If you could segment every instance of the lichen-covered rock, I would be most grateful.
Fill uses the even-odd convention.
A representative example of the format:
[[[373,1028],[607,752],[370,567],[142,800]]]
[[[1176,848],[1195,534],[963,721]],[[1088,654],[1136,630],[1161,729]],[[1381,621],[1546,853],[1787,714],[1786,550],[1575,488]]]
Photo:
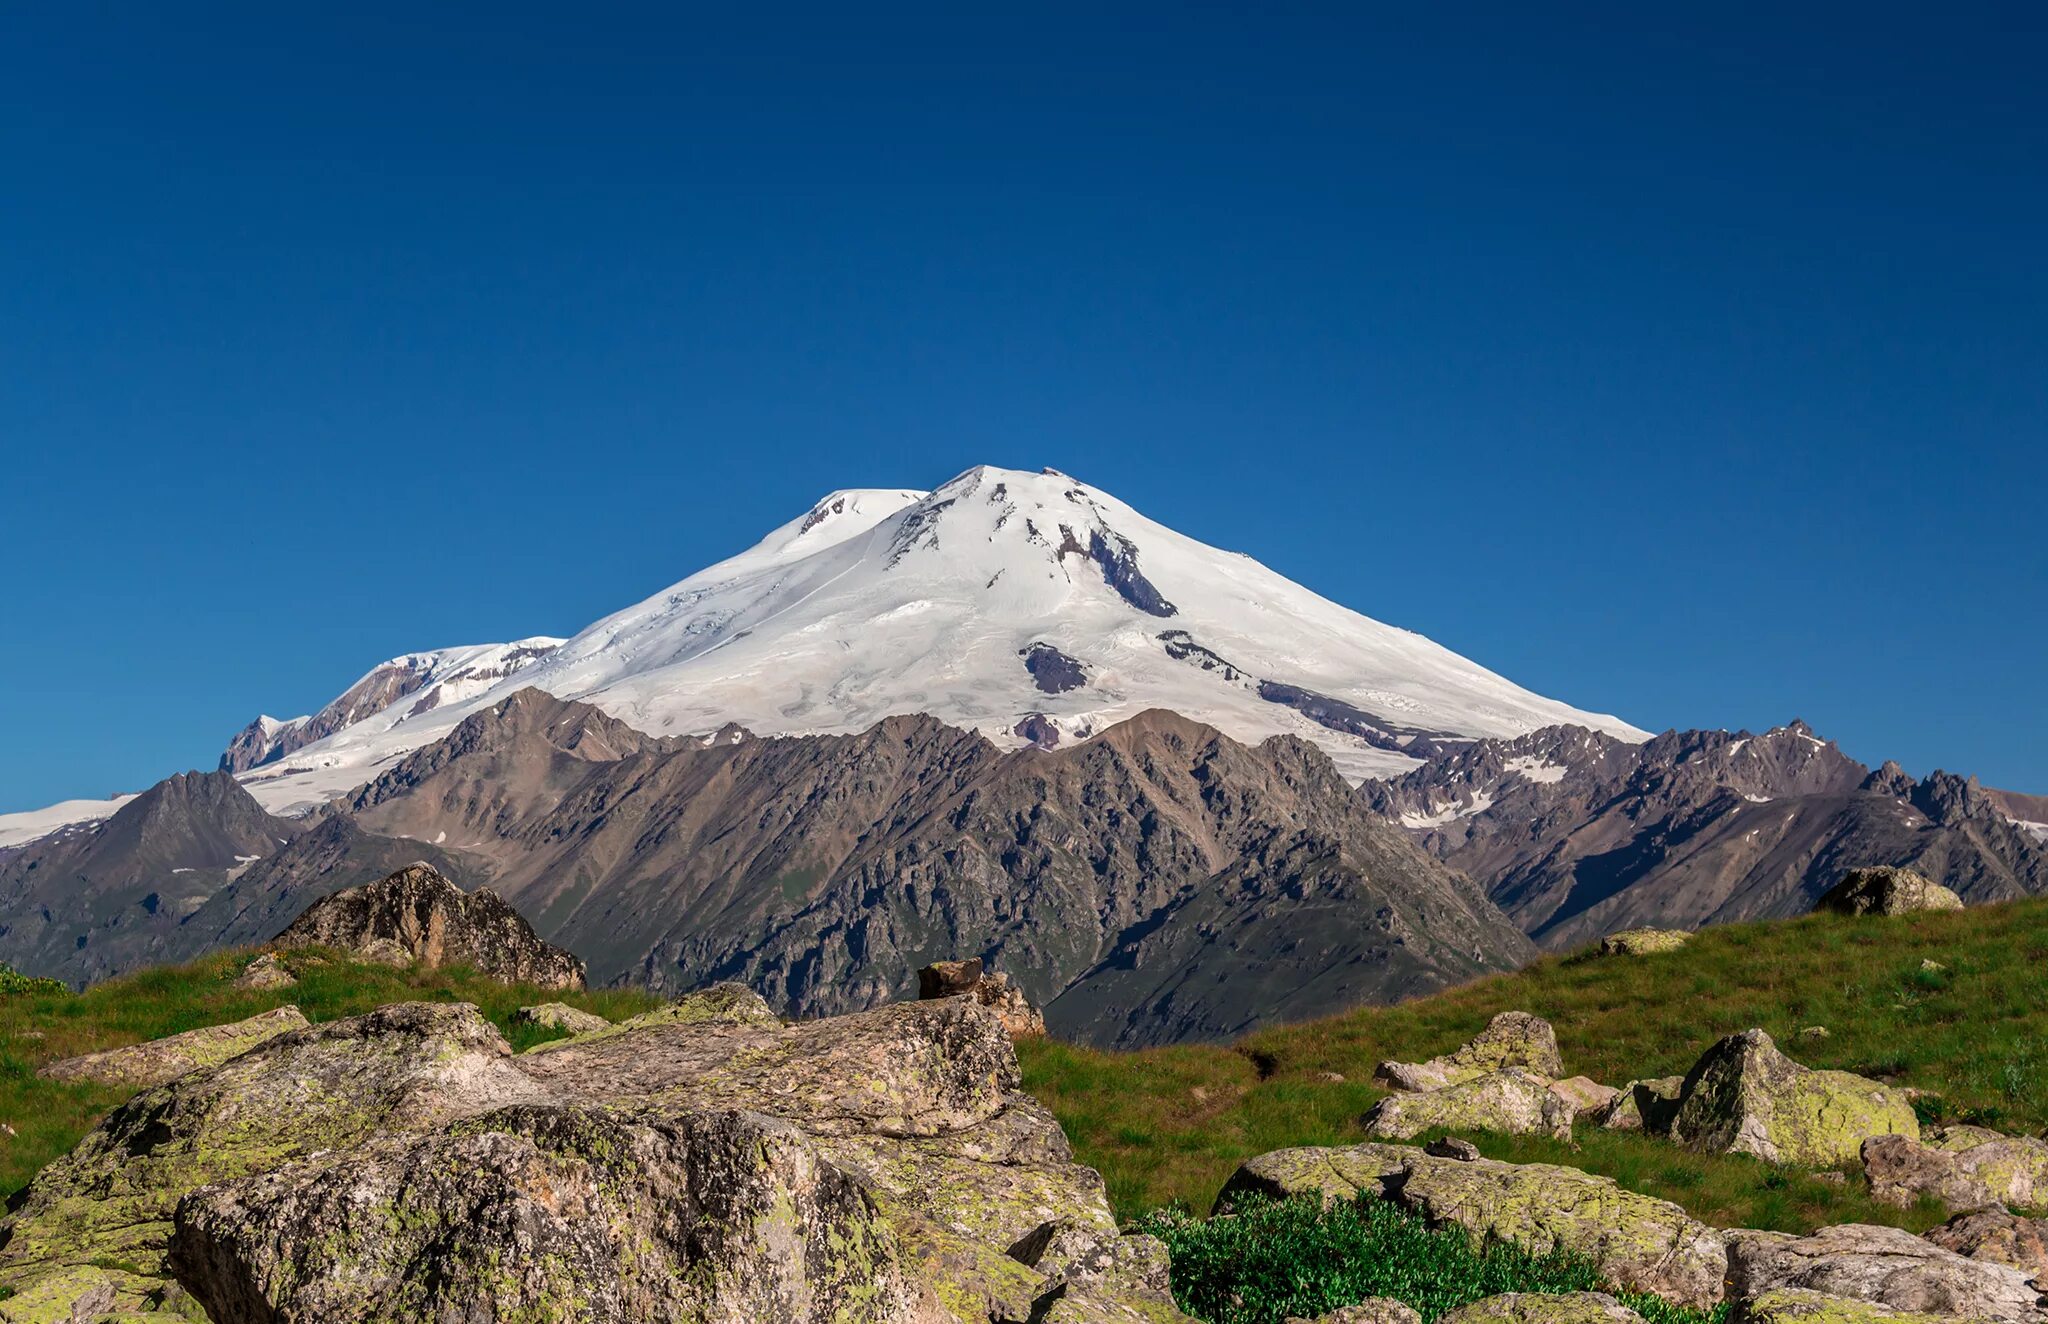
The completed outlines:
[[[719,1024],[780,1026],[781,1020],[761,995],[742,983],[722,982],[685,994],[665,1005],[619,1023],[623,1029],[668,1024]]]
[[[1364,1118],[1364,1133],[1378,1140],[1406,1140],[1433,1129],[1490,1131],[1505,1134],[1542,1134],[1569,1139],[1575,1110],[1567,1100],[1551,1090],[1549,1080],[1525,1070],[1510,1068],[1439,1089],[1417,1093],[1394,1093],[1377,1102]]]
[[[298,981],[295,975],[283,965],[275,952],[265,952],[254,957],[233,982],[233,986],[242,990],[265,991],[295,986]]]
[[[37,1074],[46,1079],[69,1082],[84,1081],[107,1085],[143,1088],[162,1084],[190,1071],[224,1062],[274,1037],[308,1026],[309,1022],[296,1006],[286,1006],[237,1022],[200,1028],[142,1043],[53,1061],[40,1068]]]
[[[1642,1317],[1608,1294],[1595,1292],[1553,1293],[1509,1293],[1483,1299],[1451,1311],[1440,1317],[1441,1324],[1642,1324]]]
[[[1920,1124],[1904,1093],[1847,1072],[1810,1070],[1786,1057],[1763,1030],[1754,1029],[1723,1038],[1706,1052],[1687,1075],[1670,1133],[1680,1144],[1707,1153],[1748,1153],[1767,1161],[1827,1168],[1859,1163],[1863,1143],[1874,1136],[1895,1134],[1918,1140]]]
[[[1823,1228],[1806,1237],[1757,1231],[1728,1232],[1730,1296],[1749,1301],[1785,1289],[1799,1289],[1910,1312],[2021,1324],[2037,1324],[2048,1317],[2042,1295],[2019,1269],[1964,1257],[1897,1228],[1848,1224]]]
[[[1789,1288],[1767,1292],[1735,1303],[1729,1315],[1730,1324],[1956,1324],[1945,1316],[1898,1310],[1868,1302],[1801,1289]]]
[[[1820,898],[1816,910],[1851,916],[1874,915],[1888,916],[1923,911],[1963,910],[1964,904],[1957,892],[1933,882],[1911,869],[1887,866],[1852,869],[1846,872],[1840,882]]]
[[[1006,974],[986,971],[980,957],[965,960],[936,962],[918,970],[919,998],[923,1000],[954,996],[970,996],[996,1013],[1013,1038],[1042,1037],[1047,1031],[1042,1013],[1030,1003],[1022,991],[1011,984]]]
[[[1409,1145],[1367,1144],[1359,1146],[1278,1150],[1246,1161],[1228,1181],[1216,1207],[1226,1213],[1242,1195],[1318,1196],[1327,1204],[1367,1195],[1387,1199],[1438,1224],[1457,1224],[1479,1241],[1507,1242],[1541,1255],[1557,1248],[1589,1258],[1612,1283],[1690,1304],[1709,1305],[1720,1300],[1727,1255],[1719,1232],[1689,1217],[1679,1206],[1622,1188],[1610,1179],[1555,1165],[1437,1158]]]
[[[572,1034],[586,1034],[610,1029],[613,1023],[603,1017],[560,1002],[519,1007],[511,1018],[517,1023],[566,1031]]]
[[[1931,1243],[1969,1258],[2009,1266],[2029,1275],[2037,1287],[2048,1288],[2048,1219],[2031,1218],[2013,1213],[2003,1207],[1993,1206],[1964,1212],[1924,1234]]]
[[[2048,1202],[2048,1143],[2031,1137],[2010,1137],[1971,1129],[1942,1133],[1934,1143],[1920,1143],[1902,1136],[1875,1137],[1862,1146],[1862,1159],[1873,1197],[1903,1208],[1928,1195],[1955,1209],[1971,1209],[1994,1203],[2030,1208]]]
[[[1604,1113],[1607,1107],[1619,1094],[1618,1090],[1582,1075],[1552,1082],[1548,1088],[1571,1108],[1574,1119],[1595,1112]]]
[[[582,960],[543,941],[519,913],[487,888],[467,894],[429,865],[417,862],[373,883],[336,892],[313,903],[275,939],[277,947],[326,946],[408,964],[415,961],[431,969],[459,963],[495,979],[553,989],[581,989],[586,985]]]
[[[1601,940],[1597,952],[1602,956],[1648,956],[1677,950],[1687,944],[1693,935],[1690,931],[1649,928],[1635,928],[1611,934]]]
[[[1425,1091],[1441,1089],[1510,1068],[1520,1069],[1551,1080],[1564,1074],[1554,1029],[1547,1021],[1524,1012],[1510,1011],[1497,1014],[1477,1036],[1455,1051],[1418,1065],[1391,1061],[1379,1063],[1374,1081],[1388,1088],[1405,1091]]]
[[[1340,1308],[1315,1318],[1289,1317],[1285,1324],[1422,1324],[1422,1316],[1414,1308],[1394,1298],[1370,1298],[1362,1302]]]
[[[1654,1135],[1667,1134],[1676,1115],[1684,1084],[1684,1076],[1667,1077],[1632,1081],[1622,1086],[1606,1104],[1593,1110],[1587,1119],[1605,1129],[1642,1131]]]

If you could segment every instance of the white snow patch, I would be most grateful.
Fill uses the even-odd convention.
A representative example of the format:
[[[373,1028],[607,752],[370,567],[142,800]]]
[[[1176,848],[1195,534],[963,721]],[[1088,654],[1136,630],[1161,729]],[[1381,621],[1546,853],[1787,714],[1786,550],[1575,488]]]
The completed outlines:
[[[1566,766],[1549,762],[1532,756],[1520,756],[1508,761],[1505,766],[1508,771],[1519,774],[1529,781],[1546,784],[1553,784],[1562,780],[1567,774],[1568,770]]]

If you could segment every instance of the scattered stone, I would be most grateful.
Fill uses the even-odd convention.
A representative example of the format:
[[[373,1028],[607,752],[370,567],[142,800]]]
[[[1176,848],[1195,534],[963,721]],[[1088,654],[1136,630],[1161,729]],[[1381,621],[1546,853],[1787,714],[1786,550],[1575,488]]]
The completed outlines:
[[[918,971],[920,1000],[967,995],[995,1011],[1013,1038],[1042,1037],[1046,1031],[1042,1013],[1032,1006],[1021,990],[1011,984],[1006,974],[986,971],[980,957],[965,960],[937,962]]]
[[[1902,1136],[1876,1137],[1862,1145],[1863,1161],[1873,1197],[1896,1206],[1910,1206],[1921,1196],[1931,1196],[1954,1209],[1972,1209],[1993,1203],[2031,1208],[2048,1202],[2048,1142],[2028,1137],[2009,1137],[1977,1128],[1950,1128],[1930,1134],[1927,1145]]]
[[[512,1016],[513,1022],[549,1029],[563,1030],[573,1034],[582,1034],[611,1029],[612,1023],[602,1016],[559,1002],[519,1007]]]
[[[1344,1082],[1346,1078],[1342,1073],[1325,1070],[1316,1073],[1316,1078],[1322,1082],[1335,1084]]]
[[[1814,1025],[1805,1027],[1798,1031],[1797,1038],[1803,1041],[1818,1041],[1830,1038],[1830,1032],[1825,1026]]]
[[[1446,1137],[1431,1142],[1424,1147],[1424,1152],[1430,1156],[1467,1162],[1479,1159],[1482,1155],[1478,1147],[1471,1142],[1460,1138]]]
[[[2038,1286],[2048,1285],[2048,1220],[2015,1215],[1999,1205],[1964,1212],[1925,1234],[1927,1241],[1968,1258],[2009,1266],[2029,1275]]]
[[[1824,895],[1815,909],[1850,916],[1876,915],[1891,916],[1915,912],[1961,910],[1965,906],[1958,894],[1910,869],[1889,866],[1849,869],[1838,884]]]
[[[1682,1094],[1684,1077],[1670,1077],[1632,1081],[1621,1087],[1615,1096],[1602,1108],[1595,1109],[1589,1120],[1605,1129],[1642,1131],[1654,1135],[1668,1134]]]
[[[144,1088],[160,1085],[195,1070],[220,1064],[277,1036],[306,1027],[309,1023],[296,1006],[285,1006],[238,1022],[201,1028],[147,1042],[53,1061],[40,1068],[36,1074],[45,1079],[68,1082],[86,1081],[104,1085]]]
[[[1362,1302],[1343,1307],[1310,1320],[1302,1317],[1288,1317],[1286,1324],[1422,1324],[1421,1314],[1405,1303],[1392,1298],[1370,1298]]]
[[[1603,1109],[1617,1097],[1620,1091],[1583,1076],[1577,1076],[1555,1081],[1548,1088],[1570,1107],[1575,1118],[1593,1111]]]
[[[1841,1186],[1846,1186],[1849,1180],[1848,1175],[1838,1170],[1819,1170],[1810,1174],[1813,1180],[1832,1185]]]
[[[1948,967],[1943,964],[1924,957],[1920,964],[1920,969],[1924,972],[1936,972],[1945,971]]]
[[[1510,1011],[1497,1014],[1477,1036],[1456,1051],[1420,1064],[1382,1062],[1375,1073],[1374,1082],[1392,1089],[1406,1091],[1438,1090],[1510,1068],[1520,1069],[1550,1080],[1564,1074],[1554,1029],[1546,1020],[1524,1012]]]
[[[1570,1139],[1574,1108],[1551,1089],[1546,1078],[1518,1068],[1511,1068],[1422,1093],[1394,1093],[1378,1101],[1363,1119],[1365,1135],[1379,1140],[1406,1140],[1431,1130],[1485,1131],[1506,1134],[1546,1134],[1559,1139]]]
[[[664,1006],[617,1023],[617,1029],[636,1029],[660,1025],[724,1024],[764,1026],[780,1026],[781,1020],[765,1000],[748,986],[734,982],[722,982],[681,996]]]
[[[322,946],[354,952],[365,958],[403,965],[417,962],[431,969],[453,964],[466,965],[493,979],[553,989],[582,989],[586,983],[582,960],[541,940],[524,918],[487,888],[467,894],[429,865],[416,862],[377,882],[337,892],[318,900],[289,925],[275,942],[279,947]]]
[[[1746,1231],[1727,1233],[1729,1295],[1744,1302],[1786,1289],[1799,1289],[1915,1313],[2031,1324],[2048,1318],[2040,1293],[2019,1269],[1968,1258],[1897,1228],[1858,1224],[1825,1227],[1806,1237],[1770,1232]]]
[[[1768,1161],[1823,1169],[1859,1163],[1864,1140],[1893,1133],[1917,1140],[1920,1126],[1909,1101],[1898,1091],[1847,1072],[1810,1070],[1782,1054],[1765,1031],[1754,1029],[1723,1038],[1705,1053],[1686,1078],[1670,1134],[1682,1145],[1705,1153],[1747,1153]]]
[[[1510,1293],[1487,1298],[1449,1312],[1440,1317],[1441,1324],[1641,1324],[1642,1317],[1605,1292],[1554,1293]]]
[[[286,969],[275,952],[264,952],[253,959],[232,983],[236,989],[263,991],[295,986],[298,982],[296,976]]]
[[[1871,1303],[1796,1288],[1771,1291],[1736,1303],[1729,1316],[1730,1324],[1956,1324],[1941,1316],[1897,1310]]]
[[[1649,928],[1636,928],[1611,934],[1601,940],[1597,952],[1602,956],[1646,956],[1678,950],[1687,944],[1693,935],[1690,931]]]

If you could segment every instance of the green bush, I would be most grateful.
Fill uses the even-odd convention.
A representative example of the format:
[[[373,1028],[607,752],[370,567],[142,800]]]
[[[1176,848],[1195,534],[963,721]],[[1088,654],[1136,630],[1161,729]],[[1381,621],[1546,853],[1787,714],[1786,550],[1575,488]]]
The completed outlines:
[[[1159,1236],[1170,1250],[1172,1291],[1182,1309],[1213,1324],[1278,1324],[1289,1316],[1311,1318],[1372,1297],[1394,1297],[1417,1309],[1427,1321],[1475,1300],[1508,1292],[1559,1293],[1608,1290],[1654,1324],[1722,1324],[1725,1306],[1709,1312],[1680,1307],[1657,1297],[1614,1290],[1587,1259],[1559,1252],[1541,1256],[1497,1242],[1479,1249],[1459,1227],[1431,1228],[1423,1218],[1373,1196],[1323,1207],[1308,1197],[1279,1201],[1255,1197],[1239,1201],[1230,1213],[1202,1221],[1178,1210],[1159,1210],[1136,1221],[1131,1231]]]
[[[71,991],[67,985],[54,979],[26,975],[0,963],[0,996],[20,994],[67,994]]]

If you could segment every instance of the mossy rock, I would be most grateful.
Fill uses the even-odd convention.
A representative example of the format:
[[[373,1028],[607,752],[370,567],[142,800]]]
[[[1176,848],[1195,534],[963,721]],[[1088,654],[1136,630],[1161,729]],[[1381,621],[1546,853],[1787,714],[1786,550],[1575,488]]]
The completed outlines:
[[[1863,1143],[1874,1136],[1901,1135],[1917,1141],[1920,1133],[1917,1117],[1905,1093],[1848,1072],[1809,1070],[1782,1054],[1765,1031],[1754,1029],[1724,1038],[1707,1051],[1687,1076],[1672,1127],[1673,1138],[1689,1148],[1708,1153],[1747,1153],[1767,1161],[1818,1168],[1859,1165]]]

